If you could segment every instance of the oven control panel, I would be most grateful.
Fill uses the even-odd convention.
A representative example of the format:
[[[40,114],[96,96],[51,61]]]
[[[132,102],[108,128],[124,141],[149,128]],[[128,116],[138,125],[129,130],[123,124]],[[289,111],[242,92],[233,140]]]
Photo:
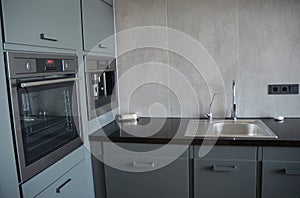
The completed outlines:
[[[77,57],[74,55],[70,55],[48,54],[36,54],[32,53],[12,52],[6,52],[7,56],[6,55],[6,59],[10,60],[8,62],[8,69],[10,77],[14,78],[18,76],[37,75],[46,75],[56,73],[76,73],[78,70],[78,66]]]

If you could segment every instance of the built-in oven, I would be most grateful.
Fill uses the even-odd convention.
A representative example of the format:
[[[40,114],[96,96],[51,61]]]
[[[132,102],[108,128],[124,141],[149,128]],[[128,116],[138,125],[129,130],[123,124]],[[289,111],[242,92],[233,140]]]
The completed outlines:
[[[65,156],[72,151],[79,147],[82,143],[80,136],[81,127],[80,116],[78,105],[78,90],[77,81],[78,62],[76,55],[49,54],[41,53],[5,52],[7,73],[8,75],[12,117],[14,129],[14,134],[18,164],[20,172],[20,183],[24,182]]]
[[[88,115],[88,120],[94,119],[102,114],[107,112],[117,107],[116,91],[115,87],[116,83],[116,63],[115,59],[111,57],[97,56],[93,56],[89,55],[84,57],[85,62],[86,82],[87,99]]]

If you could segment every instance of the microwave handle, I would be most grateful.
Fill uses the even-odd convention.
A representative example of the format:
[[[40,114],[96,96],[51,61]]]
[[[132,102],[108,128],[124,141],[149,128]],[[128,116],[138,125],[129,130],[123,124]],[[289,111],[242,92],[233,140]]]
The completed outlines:
[[[38,86],[52,84],[67,82],[79,80],[82,78],[73,77],[75,78],[67,78],[61,79],[49,80],[39,81],[29,82],[21,83],[21,87],[24,88],[36,86]]]
[[[104,94],[105,98],[107,95],[107,87],[106,78],[106,74],[104,71],[103,76],[103,80]]]

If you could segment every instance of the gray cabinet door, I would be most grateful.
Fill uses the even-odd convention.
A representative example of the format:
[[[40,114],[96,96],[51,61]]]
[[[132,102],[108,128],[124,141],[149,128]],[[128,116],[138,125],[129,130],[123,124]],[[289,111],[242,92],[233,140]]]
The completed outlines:
[[[274,197],[274,198],[279,197],[277,198],[286,197],[300,197],[300,148],[288,147],[264,147],[263,150],[262,173],[262,190],[261,194],[263,198]]]
[[[203,157],[200,156],[201,146],[194,146],[194,192],[195,198],[203,197],[207,198],[224,197],[236,198],[243,197],[256,197],[256,190],[257,160],[256,162],[257,154],[257,147],[239,146],[215,146]]]
[[[273,197],[271,198],[294,197],[300,197],[300,163],[291,162],[269,161],[263,161],[262,178],[262,197],[266,198]]]
[[[144,172],[128,172],[120,170],[107,166],[105,166],[105,173],[107,193],[107,198],[130,198],[137,197],[150,198],[161,197],[184,198],[189,198],[188,159],[186,158],[179,158],[167,166],[156,170]],[[130,164],[125,159],[120,161],[124,162],[124,166],[128,166]],[[143,163],[145,166],[146,164],[144,161]]]
[[[83,0],[82,3],[83,26],[84,48],[85,51],[90,51],[108,54],[113,56],[115,51],[114,48],[114,22],[113,7],[107,4],[100,0]]]
[[[243,197],[248,198],[252,198],[256,197],[256,161],[250,161],[218,160],[220,159],[212,160],[204,160],[196,159],[194,163],[194,197],[197,198],[203,197],[208,198],[224,197],[237,198]]]
[[[171,145],[149,144],[119,143],[117,148],[114,143],[105,142],[103,146],[105,167],[104,167],[107,196],[109,198],[128,198],[139,197],[148,198],[161,197],[184,198],[189,198],[189,169],[188,146],[184,145]],[[160,148],[163,146],[165,147],[158,152],[149,152]],[[176,155],[177,151],[181,151],[182,155],[178,156]]]
[[[83,161],[76,166],[60,178],[37,196],[37,198],[54,198],[52,197],[68,198],[72,197],[73,198],[82,198],[87,196],[88,192],[88,188],[87,184],[85,162]]]
[[[80,0],[21,0],[23,1],[15,0],[3,0],[2,5],[4,20],[4,37],[6,43],[33,45],[35,46],[52,47],[70,49],[81,49],[82,44],[81,33]]]

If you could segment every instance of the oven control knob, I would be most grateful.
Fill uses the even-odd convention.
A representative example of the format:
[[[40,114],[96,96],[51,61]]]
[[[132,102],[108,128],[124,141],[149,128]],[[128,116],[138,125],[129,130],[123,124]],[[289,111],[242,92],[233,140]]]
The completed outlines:
[[[31,70],[31,65],[28,61],[25,66],[26,66],[26,70],[29,71]]]

